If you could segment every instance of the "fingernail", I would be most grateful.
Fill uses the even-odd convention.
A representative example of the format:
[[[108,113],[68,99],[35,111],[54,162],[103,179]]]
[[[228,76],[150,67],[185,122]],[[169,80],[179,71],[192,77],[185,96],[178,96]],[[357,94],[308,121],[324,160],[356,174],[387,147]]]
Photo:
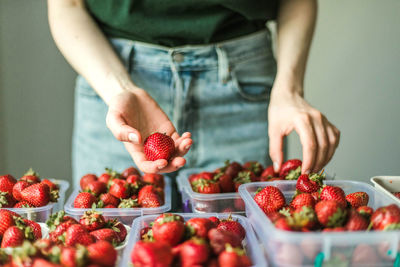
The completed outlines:
[[[273,162],[273,167],[275,172],[278,172],[279,164],[277,162]]]
[[[192,146],[190,145],[189,145],[185,147],[185,150],[187,150]]]
[[[139,142],[138,136],[134,133],[129,133],[128,135],[128,139],[132,142],[136,144]]]
[[[164,168],[166,166],[158,166],[159,171],[160,170]]]

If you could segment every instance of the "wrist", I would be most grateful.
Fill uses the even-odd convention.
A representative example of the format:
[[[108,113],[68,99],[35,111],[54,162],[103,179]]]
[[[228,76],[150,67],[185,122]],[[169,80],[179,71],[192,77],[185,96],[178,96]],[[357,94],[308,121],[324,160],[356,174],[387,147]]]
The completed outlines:
[[[303,97],[304,93],[303,88],[303,84],[295,80],[288,78],[287,77],[283,78],[277,76],[274,83],[271,93],[271,97],[279,96],[286,97],[299,97],[297,96]]]
[[[140,89],[132,82],[130,78],[123,75],[121,76],[114,75],[112,76],[106,77],[105,82],[101,85],[99,86],[97,91],[107,105],[116,97],[122,94],[127,93],[131,93],[136,91]]]

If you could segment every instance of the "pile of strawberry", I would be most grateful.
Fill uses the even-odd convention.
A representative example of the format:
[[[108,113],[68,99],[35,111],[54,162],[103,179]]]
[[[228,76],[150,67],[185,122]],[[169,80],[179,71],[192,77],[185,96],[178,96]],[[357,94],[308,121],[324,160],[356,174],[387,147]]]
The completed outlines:
[[[54,243],[49,239],[40,239],[33,243],[26,241],[20,246],[13,249],[12,254],[8,255],[4,250],[0,250],[0,265],[4,267],[77,267],[81,266],[94,267],[111,267],[115,266],[117,258],[117,252],[111,244],[105,241],[101,241],[91,244],[86,247],[81,245],[69,246],[59,245]]]
[[[392,193],[396,198],[400,199],[400,192],[392,192]]]
[[[42,237],[42,233],[41,228],[39,224],[31,220],[26,219],[22,217],[18,214],[13,212],[6,209],[0,209],[0,232],[1,248],[11,247],[15,247],[20,245],[26,240],[34,241]]]
[[[206,266],[215,267],[219,266],[230,267],[244,267],[252,265],[250,260],[246,255],[243,247],[242,242],[246,234],[245,230],[241,224],[230,217],[228,219],[220,220],[216,217],[204,218],[191,218],[185,222],[182,216],[176,214],[166,213],[156,218],[151,225],[142,229],[140,234],[142,239],[136,243],[131,253],[131,259],[134,266],[161,266],[165,267],[170,266]]]
[[[282,164],[281,170],[279,173],[275,173],[272,165],[264,169],[262,165],[258,162],[253,161],[247,162],[242,165],[237,162],[226,161],[225,166],[218,168],[213,172],[202,172],[197,174],[193,174],[189,177],[189,181],[192,187],[193,191],[206,194],[220,193],[237,192],[240,185],[246,183],[262,181],[287,180],[295,180],[300,176],[302,161],[298,159],[291,159]]]
[[[59,197],[59,186],[47,179],[41,180],[38,174],[31,169],[17,181],[12,175],[8,174],[0,176],[0,208],[29,208],[46,206],[50,202],[56,202]]]
[[[368,206],[369,196],[366,192],[356,192],[346,195],[342,188],[336,186],[326,185],[322,183],[323,178],[321,174],[303,174],[298,179],[296,185],[296,192],[289,204],[287,204],[284,195],[277,187],[269,186],[259,190],[254,196],[254,200],[274,224],[276,228],[289,231],[322,231],[326,232],[339,231],[364,231],[372,229],[375,230],[391,230],[400,229],[400,208],[394,204],[387,206],[381,207],[374,211],[372,207]]]
[[[64,244],[68,246],[74,246],[77,244],[87,246],[99,241],[107,241],[116,247],[125,241],[127,235],[127,231],[124,225],[116,219],[110,219],[106,220],[101,213],[91,210],[85,212],[78,222],[78,221],[71,217],[66,215],[64,211],[59,211],[58,213],[52,214],[46,223],[49,228],[49,239],[56,244]]]
[[[80,181],[80,185],[82,190],[76,197],[74,201],[74,208],[133,208],[140,207],[149,208],[162,206],[164,203],[164,179],[163,175],[157,174],[147,174],[141,175],[138,170],[133,167],[129,167],[120,174],[109,169],[98,177],[94,174],[88,174],[83,176]]]

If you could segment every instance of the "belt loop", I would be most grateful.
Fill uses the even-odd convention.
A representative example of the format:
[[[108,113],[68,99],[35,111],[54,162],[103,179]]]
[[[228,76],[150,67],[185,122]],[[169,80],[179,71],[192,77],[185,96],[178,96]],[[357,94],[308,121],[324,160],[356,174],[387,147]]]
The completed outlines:
[[[168,56],[171,70],[173,78],[175,82],[175,89],[176,87],[174,98],[173,118],[173,122],[174,126],[180,128],[178,127],[181,117],[181,113],[183,102],[182,100],[183,96],[183,84],[178,72],[178,69],[173,59],[174,53],[176,52],[172,49],[168,49]]]
[[[132,62],[134,51],[134,42],[130,41],[128,42],[123,44],[123,46],[120,53],[121,57],[126,69],[127,69],[128,73],[131,71],[133,62]]]
[[[227,55],[225,50],[219,45],[216,46],[216,51],[218,59],[218,72],[219,80],[223,83],[227,83],[229,76],[229,63]]]

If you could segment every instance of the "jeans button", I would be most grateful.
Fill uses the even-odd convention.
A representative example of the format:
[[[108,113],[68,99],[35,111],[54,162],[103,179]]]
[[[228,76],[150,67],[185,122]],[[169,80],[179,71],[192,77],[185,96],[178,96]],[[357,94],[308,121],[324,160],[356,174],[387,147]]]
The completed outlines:
[[[174,55],[173,53],[173,59],[174,61],[179,63],[183,61],[184,59],[184,58],[183,54],[179,53],[175,53]]]

